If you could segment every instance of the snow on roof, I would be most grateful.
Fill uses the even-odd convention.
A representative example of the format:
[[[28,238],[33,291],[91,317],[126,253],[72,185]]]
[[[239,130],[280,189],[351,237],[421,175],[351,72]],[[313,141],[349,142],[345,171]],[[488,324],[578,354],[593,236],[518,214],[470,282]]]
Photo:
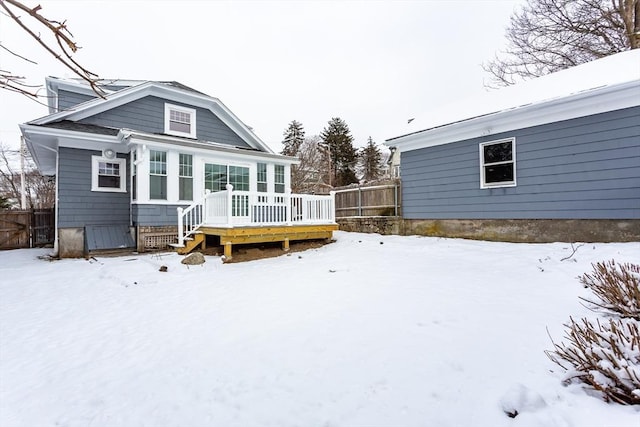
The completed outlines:
[[[561,98],[598,88],[636,81],[640,81],[640,49],[635,49],[586,63],[567,69],[517,84],[458,101],[442,106],[433,107],[428,113],[411,121],[403,126],[397,133],[398,137],[439,127],[463,121],[477,117]]]

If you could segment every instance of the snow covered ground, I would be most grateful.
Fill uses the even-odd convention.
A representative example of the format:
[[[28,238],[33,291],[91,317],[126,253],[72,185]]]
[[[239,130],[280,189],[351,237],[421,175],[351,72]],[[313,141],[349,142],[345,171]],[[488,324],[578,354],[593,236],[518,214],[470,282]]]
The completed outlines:
[[[575,385],[562,386],[563,375],[543,352],[552,346],[547,332],[560,341],[569,316],[595,316],[579,303],[578,296],[590,294],[575,279],[597,261],[638,262],[640,243],[583,245],[569,260],[560,261],[572,253],[570,244],[512,244],[418,237],[385,236],[337,232],[337,242],[318,249],[246,263],[222,264],[218,257],[208,257],[204,266],[183,266],[177,254],[146,255],[49,262],[36,258],[47,250],[0,251],[0,426],[130,427],[215,426],[305,427],[354,426],[512,426],[639,427],[640,408],[607,404]],[[518,410],[516,418],[508,418],[504,410]],[[160,265],[168,265],[168,272],[158,272]]]

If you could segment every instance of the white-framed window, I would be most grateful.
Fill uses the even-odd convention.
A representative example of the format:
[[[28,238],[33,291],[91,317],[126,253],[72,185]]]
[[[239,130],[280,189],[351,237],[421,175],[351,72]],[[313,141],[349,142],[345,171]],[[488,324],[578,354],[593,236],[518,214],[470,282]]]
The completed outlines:
[[[480,162],[481,188],[486,188],[507,187],[516,186],[516,154],[515,137],[507,139],[487,142],[479,144],[480,158]]]
[[[92,156],[92,172],[91,191],[112,192],[126,192],[126,159],[120,158],[109,159],[101,156]]]
[[[184,136],[192,138],[196,138],[196,111],[195,109],[169,104],[165,104],[165,133],[168,134],[178,136]]]
[[[227,165],[214,164],[206,163],[204,169],[204,181],[205,189],[214,192],[225,190],[228,180]]]
[[[227,184],[232,184],[235,191],[249,191],[249,167],[215,164],[205,163],[204,172],[204,179],[205,189],[215,192],[225,190]]]
[[[193,200],[193,156],[188,154],[179,154],[179,200],[183,200],[188,201]]]
[[[267,163],[257,163],[257,192],[267,192],[268,188],[267,173]],[[258,202],[263,203],[267,203],[267,196],[258,196]]]
[[[149,195],[150,199],[161,200],[167,200],[167,153],[163,151],[150,150],[149,177]]]
[[[285,169],[284,165],[274,165],[274,189],[275,193],[285,193]]]
[[[257,163],[257,191],[260,192],[267,192],[267,164],[263,163]]]

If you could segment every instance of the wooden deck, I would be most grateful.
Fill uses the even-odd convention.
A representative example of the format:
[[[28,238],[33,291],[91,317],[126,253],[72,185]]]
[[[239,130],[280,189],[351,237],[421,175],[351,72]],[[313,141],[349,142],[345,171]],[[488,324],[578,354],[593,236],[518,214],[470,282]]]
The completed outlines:
[[[261,226],[242,226],[230,227],[200,226],[190,239],[185,241],[184,247],[177,247],[178,254],[186,254],[197,248],[206,249],[206,235],[216,236],[220,237],[220,243],[224,248],[225,260],[232,260],[232,248],[234,244],[247,244],[277,242],[282,242],[283,251],[288,251],[290,241],[326,239],[331,239],[333,232],[338,229],[338,224],[319,224],[315,225]]]

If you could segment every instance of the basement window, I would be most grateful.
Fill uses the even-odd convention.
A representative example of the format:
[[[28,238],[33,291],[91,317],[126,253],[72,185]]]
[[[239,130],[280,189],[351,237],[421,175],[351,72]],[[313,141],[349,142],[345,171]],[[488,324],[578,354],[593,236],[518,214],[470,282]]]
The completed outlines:
[[[506,140],[493,141],[480,144],[480,164],[481,188],[511,187],[516,185],[515,138],[505,139]]]
[[[126,192],[126,173],[126,159],[122,159],[118,158],[110,159],[99,156],[92,156],[92,174],[91,191],[112,192]]]
[[[165,133],[171,135],[182,136],[196,139],[196,111],[195,109],[169,104],[165,104]]]

